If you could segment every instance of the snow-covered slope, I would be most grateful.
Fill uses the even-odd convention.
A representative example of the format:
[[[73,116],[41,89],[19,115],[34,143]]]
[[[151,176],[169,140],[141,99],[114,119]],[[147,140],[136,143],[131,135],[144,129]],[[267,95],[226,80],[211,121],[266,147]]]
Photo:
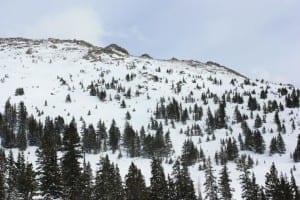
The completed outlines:
[[[32,114],[43,121],[46,116],[63,116],[68,123],[74,116],[78,124],[79,131],[81,125],[78,119],[83,118],[87,124],[95,124],[101,119],[109,126],[113,118],[122,131],[126,120],[125,115],[128,110],[131,115],[130,124],[138,131],[143,125],[148,133],[154,132],[147,129],[151,117],[155,118],[155,109],[163,96],[168,103],[173,98],[182,103],[183,109],[193,107],[195,103],[202,106],[204,115],[201,121],[194,121],[191,116],[187,123],[178,122],[173,129],[170,123],[166,126],[163,120],[157,120],[163,122],[165,131],[170,130],[173,147],[175,151],[174,158],[181,155],[183,141],[188,138],[192,139],[198,148],[202,148],[206,156],[210,156],[213,160],[216,151],[220,151],[220,139],[231,137],[238,139],[238,135],[242,132],[240,123],[234,123],[234,108],[238,105],[241,113],[249,116],[248,123],[249,127],[253,129],[255,115],[263,116],[263,109],[253,111],[253,119],[250,118],[250,113],[247,104],[249,98],[246,94],[251,93],[258,101],[261,106],[269,101],[275,100],[285,106],[285,96],[279,93],[277,89],[286,88],[290,93],[294,86],[271,83],[264,81],[253,81],[227,68],[212,62],[203,63],[198,61],[173,59],[169,60],[158,60],[145,56],[138,57],[132,56],[124,49],[115,45],[111,45],[105,48],[96,47],[83,41],[50,39],[46,40],[33,40],[18,38],[0,39],[0,112],[4,111],[5,102],[9,99],[11,103],[25,102],[28,113]],[[266,121],[263,125],[267,131],[263,135],[266,145],[266,150],[264,154],[258,154],[248,151],[241,151],[240,154],[250,154],[256,163],[253,170],[256,175],[258,183],[264,184],[264,175],[269,169],[271,163],[275,162],[278,170],[288,174],[293,165],[297,169],[294,173],[296,179],[300,180],[300,164],[295,164],[289,154],[295,150],[300,125],[299,108],[286,108],[279,113],[280,121],[285,124],[286,132],[283,136],[287,149],[285,154],[269,156],[269,146],[271,138],[277,135],[274,120],[274,112],[266,114]],[[202,95],[211,93],[220,99],[228,94],[232,97],[234,93],[240,93],[244,99],[244,103],[240,104],[226,101],[227,124],[232,128],[232,133],[227,129],[217,129],[214,134],[217,139],[208,141],[205,133],[207,112],[209,106],[213,114],[220,105],[212,98],[208,98],[208,104],[203,104]],[[109,151],[101,154],[109,153],[111,159],[119,165],[122,178],[127,172],[129,164],[133,161],[140,167],[149,185],[150,169],[150,160],[145,158],[128,158],[124,155],[120,160],[117,153],[113,154]],[[239,200],[241,191],[238,178],[240,173],[231,161],[228,165],[235,190],[234,197]],[[196,186],[204,183],[204,172],[198,170],[198,163],[190,167],[190,173]],[[180,132],[181,128],[184,132],[195,123],[200,125],[204,136],[188,136]],[[88,87],[92,83],[97,86],[98,90],[106,90],[106,99],[101,102],[97,96],[91,96]],[[96,170],[100,155],[90,154],[85,156]],[[29,147],[26,155],[31,161],[35,159],[35,147]],[[123,89],[106,89],[106,84],[113,83]],[[15,96],[16,88],[24,88],[24,96]],[[260,99],[260,92],[267,89],[269,96],[265,99]],[[163,163],[166,173],[171,173],[172,165]],[[217,176],[222,167],[213,161]],[[65,98],[69,94],[71,98],[71,103],[66,103]],[[126,108],[121,108],[120,104],[123,99],[126,104]],[[296,125],[296,130],[292,130],[292,120]],[[130,88],[131,98],[125,95]]]

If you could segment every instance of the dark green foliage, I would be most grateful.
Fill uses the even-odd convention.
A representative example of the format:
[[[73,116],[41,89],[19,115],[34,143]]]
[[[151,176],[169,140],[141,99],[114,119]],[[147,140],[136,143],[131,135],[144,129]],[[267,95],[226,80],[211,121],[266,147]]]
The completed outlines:
[[[262,120],[258,114],[257,113],[254,125],[255,128],[260,128],[262,125]]]
[[[67,94],[65,101],[67,103],[71,103],[72,101],[70,95],[71,94]]]
[[[151,164],[151,169],[150,188],[150,199],[159,200],[163,200],[167,198],[167,183],[165,177],[164,171],[162,165],[161,166],[161,161],[157,158],[153,158]]]
[[[82,145],[83,151],[89,153],[97,153],[99,151],[99,147],[97,143],[96,134],[96,132],[92,124],[90,124],[87,129],[84,126],[83,128]]]
[[[138,135],[133,129],[131,125],[127,122],[126,121],[123,136],[123,144],[127,152],[127,155],[131,157],[135,157],[140,156],[141,151],[140,140]]]
[[[250,94],[248,101],[248,106],[249,110],[254,111],[259,108],[257,107],[259,106],[255,97],[252,97]]]
[[[24,89],[22,88],[17,88],[15,91],[15,96],[20,96],[24,95]]]
[[[67,127],[66,127],[63,139],[63,147],[64,153],[61,160],[63,184],[64,196],[69,199],[73,200],[77,199],[80,194],[80,190],[81,182],[80,178],[81,176],[81,169],[79,161],[80,157],[81,159],[80,147],[80,143],[79,145],[80,139],[77,130],[74,118]]]
[[[0,170],[0,199],[5,199],[6,194],[5,187],[5,178],[4,174],[2,170]]]
[[[123,191],[121,179],[117,165],[116,168],[113,163],[110,163],[110,161],[107,155],[106,156],[101,158],[100,162],[99,166],[100,165],[99,169],[96,173],[94,192],[94,199],[97,200],[120,199],[123,199]]]
[[[225,102],[220,101],[218,110],[217,111],[215,117],[216,128],[225,128],[227,127],[226,122],[226,114],[225,110],[226,104]]]
[[[250,178],[250,172],[246,169],[244,169],[242,175],[240,175],[240,178],[242,190],[242,198],[246,200],[256,200],[260,199],[260,188],[258,184],[256,183],[256,179],[254,175],[254,172]]]
[[[278,189],[279,185],[278,173],[274,163],[272,163],[271,167],[269,172],[266,173],[265,178],[265,193],[267,198],[270,199],[277,199],[279,193]]]
[[[282,154],[284,154],[286,150],[284,141],[280,133],[278,133],[277,137],[273,137],[271,140],[270,146],[269,149],[270,155],[277,153]]]
[[[242,116],[238,108],[238,106],[236,106],[234,112],[234,118],[238,124],[239,123],[243,121],[243,120]]]
[[[230,179],[227,166],[225,165],[224,165],[220,173],[220,176],[218,184],[219,192],[220,199],[227,200],[231,200],[232,198],[232,192],[234,191],[233,188],[231,188],[230,184],[232,180]]]
[[[254,152],[261,154],[263,154],[265,150],[265,143],[263,138],[259,130],[255,130],[257,131],[254,131],[253,136],[253,146]]]
[[[300,133],[298,136],[297,145],[293,153],[293,160],[296,162],[300,162]]]
[[[113,153],[115,153],[116,150],[119,149],[120,135],[121,135],[120,132],[119,128],[116,125],[115,119],[114,121],[113,119],[111,126],[109,130],[109,144],[111,148]]]
[[[27,113],[26,108],[24,104],[24,102],[20,102],[18,106],[17,121],[18,125],[17,134],[17,147],[22,151],[26,149],[27,147],[27,140],[26,136],[27,124]]]
[[[37,168],[38,172],[37,174],[40,185],[40,189],[42,194],[45,198],[58,198],[62,197],[62,192],[61,173],[60,169],[58,165],[57,150],[55,141],[53,133],[53,124],[50,118],[46,119],[44,131],[45,133],[42,138],[40,147],[37,151],[37,163],[38,167]]]
[[[132,162],[129,168],[128,173],[125,177],[125,198],[129,200],[142,199],[147,199],[148,197],[148,193],[147,188],[145,184],[144,176],[142,175],[141,170],[137,168],[133,163]]]
[[[81,189],[80,198],[78,199],[90,200],[92,199],[93,191],[93,178],[92,171],[89,161],[87,164],[84,159],[83,166],[83,171],[81,177],[81,186],[80,191]]]
[[[218,200],[218,193],[217,195],[218,189],[217,182],[216,177],[215,177],[213,168],[211,164],[210,158],[208,158],[205,170],[205,180],[204,184],[205,188],[205,199],[212,200]]]
[[[206,121],[207,129],[208,134],[212,134],[215,129],[216,125],[215,124],[215,119],[211,112],[210,108],[208,107],[207,113],[207,117]]]
[[[194,144],[192,140],[185,140],[183,144],[182,151],[181,160],[183,165],[189,166],[194,164],[198,161],[199,157],[199,152],[197,148]]]
[[[297,91],[294,89],[293,89],[291,94],[288,94],[285,98],[286,103],[286,107],[291,108],[299,107],[300,103],[299,102],[299,88]]]
[[[175,195],[175,199],[185,199],[196,200],[196,199],[193,182],[190,177],[187,166],[185,164],[181,164],[179,160],[176,160],[175,164],[173,166],[173,171],[172,173],[173,179],[172,181],[168,180],[168,192],[169,196],[171,196]]]

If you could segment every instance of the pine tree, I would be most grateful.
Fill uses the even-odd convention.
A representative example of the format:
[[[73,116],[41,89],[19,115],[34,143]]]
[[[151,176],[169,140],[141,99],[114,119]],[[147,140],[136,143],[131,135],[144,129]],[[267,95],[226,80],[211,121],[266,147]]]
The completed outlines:
[[[17,182],[17,170],[16,165],[14,160],[12,151],[10,151],[8,156],[7,163],[7,169],[8,173],[6,182],[8,187],[7,192],[7,199],[17,199],[17,186],[16,188]]]
[[[253,144],[254,150],[256,153],[263,154],[265,150],[265,143],[263,138],[259,130],[255,130],[257,131],[254,131],[253,138]]]
[[[242,198],[246,200],[255,200],[259,199],[259,195],[260,189],[256,182],[256,180],[254,174],[255,173],[252,173],[252,177],[250,177],[250,172],[245,168],[243,169],[243,173],[240,177],[242,190]]]
[[[273,137],[271,140],[269,148],[269,152],[271,156],[272,155],[278,152],[277,140],[276,137]]]
[[[79,138],[74,118],[70,124],[66,127],[63,139],[64,154],[63,154],[61,162],[62,170],[62,176],[63,180],[64,192],[65,197],[72,200],[76,200],[80,194],[80,185],[81,169],[79,161],[80,157],[81,159],[80,150],[80,138]]]
[[[205,183],[204,181],[205,190],[206,196],[205,194],[205,199],[210,200],[218,200],[218,196],[217,194],[218,188],[216,178],[213,173],[214,173],[213,167],[212,167],[211,163],[210,158],[208,158],[206,167],[205,172]]]
[[[119,147],[120,135],[120,131],[118,127],[117,128],[115,120],[113,120],[111,126],[109,130],[109,144],[111,148],[113,153],[115,153],[115,152]]]
[[[176,194],[176,199],[196,199],[193,182],[190,177],[187,166],[186,165],[182,163],[177,159],[174,164],[173,166],[173,170],[172,174],[173,178],[172,182],[173,182]]]
[[[298,136],[297,145],[293,153],[293,158],[294,162],[300,162],[300,133]]]
[[[271,167],[269,172],[266,173],[265,178],[265,194],[268,199],[272,199],[276,200],[276,199],[280,200],[277,198],[280,197],[279,182],[278,173],[274,163],[272,163]]]
[[[168,175],[167,180],[167,199],[170,200],[177,200],[177,194],[174,182],[172,178]]]
[[[41,143],[37,151],[37,172],[39,183],[39,188],[42,194],[45,199],[53,199],[62,197],[62,191],[61,172],[58,164],[57,151],[56,145],[53,139],[53,135],[51,135],[51,128],[47,128],[47,126],[51,126],[51,122],[46,120],[45,129],[45,133],[42,138]]]
[[[22,151],[26,150],[27,146],[26,129],[28,128],[26,127],[27,113],[26,108],[23,102],[20,102],[18,108],[18,112],[17,119],[18,123],[17,140],[17,144],[18,148]]]
[[[92,199],[93,191],[93,184],[92,180],[93,178],[92,171],[89,161],[87,164],[84,158],[83,167],[83,172],[81,176],[81,190],[80,199],[85,199],[90,200]]]
[[[118,199],[123,199],[123,191],[121,179],[117,167],[115,168],[113,163],[110,163],[110,161],[107,155],[106,156],[101,158],[100,162],[99,166],[100,165],[99,169],[96,173],[94,192],[94,199],[97,200]]]
[[[293,195],[293,200],[300,200],[300,196],[297,184],[296,185],[296,181],[292,172],[291,170],[291,187]]]
[[[151,169],[150,188],[150,199],[158,200],[162,200],[167,198],[167,183],[165,179],[165,176],[163,168],[161,165],[161,161],[157,158],[153,158],[151,164]]]
[[[224,165],[220,173],[219,185],[219,189],[220,199],[227,200],[231,200],[232,198],[232,194],[233,190],[230,185],[231,180],[229,176],[227,167],[228,166]]]
[[[255,128],[260,128],[262,125],[262,120],[258,114],[257,113],[254,125]]]
[[[5,181],[5,177],[3,172],[1,168],[0,173],[0,199],[3,199],[4,200],[6,196]]]
[[[129,200],[141,199],[145,199],[149,198],[147,197],[148,193],[147,188],[145,184],[144,176],[142,175],[141,170],[137,168],[132,162],[129,168],[128,173],[125,177],[125,198]]]
[[[195,164],[199,157],[199,152],[195,145],[194,144],[192,140],[186,140],[183,145],[182,150],[182,157],[181,155],[182,163],[185,165],[189,166]]]
[[[280,133],[278,133],[277,140],[277,145],[278,153],[280,154],[284,154],[286,150],[284,141]]]

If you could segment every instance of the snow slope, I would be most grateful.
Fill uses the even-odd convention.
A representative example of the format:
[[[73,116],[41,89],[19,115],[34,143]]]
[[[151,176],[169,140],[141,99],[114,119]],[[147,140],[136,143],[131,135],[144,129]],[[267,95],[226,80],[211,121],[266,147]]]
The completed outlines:
[[[4,105],[8,98],[14,104],[24,100],[28,113],[44,120],[47,115],[54,117],[60,115],[69,121],[74,117],[78,123],[79,131],[81,125],[79,120],[82,116],[86,124],[93,123],[95,127],[99,119],[103,119],[108,127],[114,118],[122,132],[125,122],[125,115],[128,110],[133,118],[129,121],[134,128],[139,131],[142,125],[146,128],[161,97],[168,99],[174,98],[183,103],[182,108],[188,108],[195,103],[185,103],[182,97],[189,96],[195,98],[196,102],[203,107],[204,118],[198,123],[205,131],[205,122],[208,105],[213,112],[219,107],[212,99],[208,99],[208,104],[204,105],[200,96],[208,90],[221,97],[225,91],[236,91],[240,93],[256,91],[254,95],[260,104],[275,99],[285,105],[284,97],[277,92],[279,88],[286,87],[290,91],[294,86],[271,83],[264,81],[250,81],[255,84],[246,85],[242,83],[248,78],[215,63],[205,63],[189,60],[157,60],[146,57],[138,57],[129,55],[125,50],[115,45],[104,48],[94,46],[83,41],[50,39],[46,40],[34,40],[18,38],[0,39],[0,112],[4,112]],[[287,149],[286,154],[269,156],[268,149],[271,138],[277,135],[271,133],[270,129],[277,130],[274,121],[274,113],[267,114],[265,127],[267,131],[263,136],[265,140],[267,149],[263,155],[245,151],[240,154],[249,154],[258,164],[252,169],[256,175],[258,183],[263,184],[265,174],[269,169],[271,163],[275,162],[277,169],[289,175],[289,171],[294,165],[297,170],[293,173],[300,184],[300,164],[295,164],[290,157],[290,153],[295,150],[300,123],[299,109],[286,109],[279,113],[280,119],[285,121],[287,132],[283,136]],[[227,103],[226,112],[233,131],[232,133],[225,129],[215,131],[216,140],[206,142],[206,135],[190,137],[198,147],[202,147],[206,156],[210,156],[213,160],[215,152],[220,150],[220,139],[232,136],[236,138],[241,131],[240,124],[233,124],[233,110],[237,104]],[[120,160],[117,154],[106,152],[114,162],[118,163],[122,177],[126,174],[130,164],[133,160],[141,169],[149,185],[150,169],[150,160],[142,158],[128,158],[124,155]],[[100,101],[96,96],[90,96],[87,87],[92,82],[97,83],[100,90],[105,88],[103,82],[110,83],[113,79],[126,88],[125,93],[130,87],[132,95],[130,99],[125,97],[123,92],[119,93],[111,89],[107,90],[107,101]],[[180,156],[183,141],[188,137],[184,134],[180,134],[180,129],[186,130],[187,126],[194,124],[194,120],[188,120],[187,124],[177,123],[175,130],[170,125],[164,125],[164,130],[170,130],[173,146],[175,151],[174,158]],[[238,178],[240,174],[234,163],[229,163],[230,174],[233,181],[232,185],[235,189],[234,198],[240,199],[240,187]],[[204,182],[204,172],[198,170],[197,164],[189,168],[196,188]],[[100,155],[88,154],[85,158],[91,162],[92,167],[96,170]],[[240,112],[250,116],[250,112],[247,107],[247,98],[245,95],[243,104],[239,105]],[[35,147],[30,147],[26,152],[29,160],[35,161]],[[259,99],[260,90],[268,87],[268,99]],[[120,100],[115,99],[116,94],[125,100],[127,106],[124,110],[120,106]],[[20,87],[24,88],[25,96],[15,96],[15,90]],[[172,166],[164,163],[166,174],[171,172]],[[175,93],[173,87],[177,88],[177,84],[181,84],[181,93]],[[291,118],[296,122],[296,130],[292,131],[291,126]],[[70,94],[72,103],[65,103],[66,94]],[[135,76],[131,82],[126,80],[127,73]],[[221,168],[213,162],[217,177]],[[254,120],[248,119],[249,128],[253,128]],[[222,85],[212,83],[215,78],[222,81]],[[258,112],[262,117],[263,111],[253,111],[254,119]],[[230,84],[232,79],[236,84]],[[139,96],[135,95],[138,90]],[[202,142],[198,143],[200,137]]]

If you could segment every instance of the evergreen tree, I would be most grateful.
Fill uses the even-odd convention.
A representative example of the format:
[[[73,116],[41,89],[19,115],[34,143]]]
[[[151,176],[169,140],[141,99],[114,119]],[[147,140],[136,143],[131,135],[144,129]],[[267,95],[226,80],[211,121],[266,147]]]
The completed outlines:
[[[245,168],[243,169],[243,173],[240,177],[242,190],[242,198],[246,200],[255,200],[259,199],[260,193],[260,189],[256,182],[256,180],[254,174],[255,173],[252,173],[252,177],[250,177],[250,172]]]
[[[194,144],[192,140],[187,140],[183,143],[181,159],[183,164],[187,166],[188,166],[192,165],[196,163],[199,157],[199,152],[197,148]]]
[[[58,164],[57,151],[55,141],[52,134],[51,128],[46,128],[51,126],[51,122],[46,120],[45,129],[45,133],[41,140],[41,144],[37,151],[37,172],[39,183],[39,188],[42,194],[45,199],[53,199],[62,197],[62,191],[61,172]]]
[[[144,176],[142,175],[141,170],[137,168],[132,162],[129,168],[128,173],[125,177],[125,198],[129,200],[141,199],[145,199],[149,198],[147,197],[148,193],[147,188],[145,184]]]
[[[183,164],[182,165],[178,159],[177,159],[173,166],[173,170],[172,174],[173,178],[172,182],[168,181],[173,185],[175,193],[175,199],[196,199],[193,182],[192,181],[189,174],[187,166]]]
[[[123,190],[122,185],[121,178],[119,174],[117,166],[116,168],[115,168],[113,163],[110,163],[110,161],[107,155],[105,157],[101,158],[100,162],[99,166],[100,165],[99,169],[96,173],[94,192],[94,199],[97,200],[118,199],[123,199]]]
[[[300,133],[298,136],[297,145],[294,152],[293,153],[293,160],[296,162],[300,162]]]
[[[18,148],[22,151],[26,150],[27,146],[26,129],[27,129],[26,125],[28,124],[26,123],[27,117],[27,113],[26,108],[23,102],[20,102],[18,108],[18,112],[17,119],[18,123],[17,140],[17,144]]]
[[[167,198],[167,186],[165,178],[165,176],[163,168],[161,164],[161,161],[157,158],[153,158],[151,164],[151,169],[150,188],[150,199],[157,200],[162,200]]]
[[[89,162],[87,163],[86,163],[84,158],[83,167],[83,172],[81,176],[81,190],[80,199],[85,199],[90,200],[92,199],[93,191],[93,185],[92,178],[93,180],[92,170]]]
[[[253,138],[253,147],[255,152],[261,154],[263,154],[265,150],[265,143],[263,138],[259,130],[255,130],[257,131],[254,131]]]
[[[232,198],[232,194],[233,190],[230,185],[231,180],[229,176],[227,167],[228,166],[224,165],[220,173],[219,185],[219,189],[220,199],[227,200],[231,200]]]
[[[118,127],[117,128],[115,120],[113,120],[111,126],[109,130],[109,144],[111,148],[113,153],[115,153],[115,152],[119,147],[120,135],[120,131]]]
[[[17,182],[17,170],[16,165],[14,160],[12,151],[10,151],[8,156],[7,163],[7,173],[8,173],[6,182],[8,187],[7,192],[7,199],[17,199],[17,186],[16,188]]]
[[[226,126],[226,122],[225,117],[226,119],[225,106],[226,106],[225,102],[220,101],[222,102],[219,103],[219,107],[217,111],[216,118],[216,124],[217,128],[225,128]]]
[[[280,194],[279,186],[279,182],[278,173],[274,163],[272,163],[270,170],[270,171],[266,173],[265,178],[265,194],[268,199],[272,199],[277,200],[277,199],[279,200]]]
[[[254,125],[255,128],[260,128],[262,125],[262,120],[258,114],[257,113]]]
[[[218,200],[218,196],[217,194],[218,188],[216,178],[213,173],[214,173],[213,167],[212,167],[211,163],[210,158],[208,158],[206,167],[205,172],[205,183],[204,181],[205,190],[206,196],[205,194],[205,199],[210,200]]]
[[[177,200],[177,194],[174,182],[172,178],[168,175],[167,182],[167,199],[170,200]]]
[[[284,154],[286,150],[284,141],[280,133],[278,133],[277,140],[277,145],[278,153],[280,154]]]
[[[63,154],[61,162],[62,168],[62,176],[63,180],[64,192],[65,197],[72,200],[76,200],[80,194],[80,185],[81,169],[79,161],[80,157],[81,159],[80,150],[80,138],[79,138],[74,118],[70,124],[66,127],[63,139],[64,154]]]
[[[291,170],[291,187],[293,196],[293,200],[300,200],[300,196],[297,184],[296,185],[296,181],[292,172]]]
[[[2,168],[0,171],[0,199],[3,199],[4,200],[6,196],[5,182],[5,178]]]

